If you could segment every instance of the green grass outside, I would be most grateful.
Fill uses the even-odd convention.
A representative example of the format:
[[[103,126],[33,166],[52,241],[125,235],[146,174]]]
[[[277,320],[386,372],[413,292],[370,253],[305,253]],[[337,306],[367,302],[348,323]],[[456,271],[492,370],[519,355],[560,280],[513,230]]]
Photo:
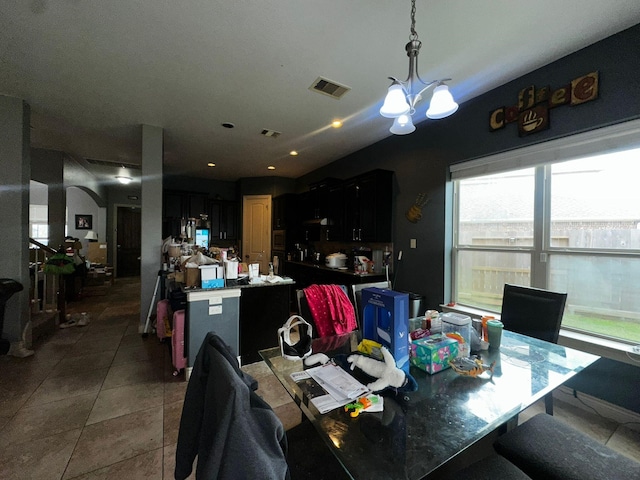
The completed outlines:
[[[636,322],[628,320],[605,319],[565,313],[562,325],[568,327],[587,332],[601,335],[631,342],[640,343],[640,322]]]
[[[593,317],[565,312],[562,323],[563,327],[571,328],[588,333],[595,334],[640,344],[640,321],[607,318],[609,319]],[[483,309],[490,311],[497,311],[499,316],[500,304],[496,305],[493,299],[480,298],[472,295],[461,295],[461,301],[469,304],[473,304],[476,308]]]

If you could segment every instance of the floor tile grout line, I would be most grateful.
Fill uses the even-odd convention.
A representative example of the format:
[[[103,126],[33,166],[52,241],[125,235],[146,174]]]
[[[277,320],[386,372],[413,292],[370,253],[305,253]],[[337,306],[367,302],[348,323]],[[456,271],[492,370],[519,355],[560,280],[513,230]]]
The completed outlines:
[[[68,468],[76,448],[84,431],[84,427],[82,427],[81,426],[80,433],[76,439],[70,454],[68,458],[64,468],[60,476],[60,480],[62,480],[64,477]]]
[[[84,422],[84,424],[70,454],[69,458],[68,458],[64,469],[60,478],[63,479],[69,467],[69,465],[73,457],[79,442],[84,432],[87,427],[87,422],[91,415],[91,413],[95,407],[101,392],[106,389],[103,388],[110,369],[111,369],[116,356],[126,332],[126,329],[123,329],[120,340],[112,358],[107,368],[107,372],[104,377],[101,383],[96,396],[92,405],[88,412],[87,417]],[[90,324],[86,326],[87,329],[74,344],[75,345],[81,338],[85,336],[85,333],[89,331]],[[103,314],[107,307],[106,307],[97,315],[98,319]],[[45,378],[49,378],[49,374],[48,376]],[[90,473],[89,471],[84,473]],[[67,356],[65,355],[63,359]]]

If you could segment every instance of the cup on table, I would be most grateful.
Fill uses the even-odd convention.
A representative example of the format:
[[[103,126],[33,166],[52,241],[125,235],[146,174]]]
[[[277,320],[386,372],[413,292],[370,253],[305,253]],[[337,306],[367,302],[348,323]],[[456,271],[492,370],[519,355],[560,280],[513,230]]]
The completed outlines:
[[[481,319],[472,318],[472,325],[473,329],[477,332],[478,336],[482,341],[483,338],[483,332],[482,323]]]
[[[482,335],[481,339],[488,341],[487,324],[488,320],[493,320],[496,318],[493,316],[484,316],[481,318],[482,326]]]
[[[500,348],[502,333],[504,326],[502,322],[498,320],[487,320],[487,330],[489,346],[492,349],[496,349]]]

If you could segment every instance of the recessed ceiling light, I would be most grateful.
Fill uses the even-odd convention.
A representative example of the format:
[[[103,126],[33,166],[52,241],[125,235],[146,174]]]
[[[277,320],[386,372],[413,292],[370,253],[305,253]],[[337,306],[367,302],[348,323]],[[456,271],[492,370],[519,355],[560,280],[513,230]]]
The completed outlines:
[[[214,163],[210,162],[206,164],[208,165],[206,166],[210,167],[214,167],[217,165]]]
[[[275,170],[275,166],[271,165],[266,168],[269,170]]]
[[[236,126],[232,123],[230,122],[225,122],[221,124],[224,128],[232,129]]]
[[[335,128],[341,128],[343,125],[342,121],[338,120],[334,120],[332,123],[332,127]]]
[[[295,150],[292,150],[289,154],[292,156],[297,156],[298,154],[299,153]]]
[[[132,179],[131,177],[125,176],[118,176],[114,177],[122,184],[126,184],[124,185],[131,183]]]

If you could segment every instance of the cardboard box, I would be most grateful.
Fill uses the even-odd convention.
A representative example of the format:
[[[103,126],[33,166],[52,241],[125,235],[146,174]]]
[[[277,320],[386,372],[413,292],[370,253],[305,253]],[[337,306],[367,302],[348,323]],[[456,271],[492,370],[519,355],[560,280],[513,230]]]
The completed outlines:
[[[364,288],[362,292],[363,318],[363,338],[375,341],[386,347],[396,360],[396,366],[408,373],[410,368],[409,355],[409,323],[408,319],[409,299],[408,294],[385,289],[373,288]]]
[[[449,360],[453,360],[457,357],[459,345],[457,341],[441,334],[435,334],[428,337],[422,338],[411,342],[411,364],[431,374],[439,372],[450,367]]]
[[[222,266],[212,265],[204,265],[199,267],[200,271],[201,279],[201,288],[220,288],[224,287],[224,269]]]
[[[200,287],[200,268],[185,268],[184,281],[185,286],[196,287]]]
[[[184,272],[180,271],[176,271],[172,274],[174,275],[174,281],[177,283],[184,283]]]
[[[107,265],[107,243],[89,242],[87,245],[87,252],[86,257],[91,263]]]

